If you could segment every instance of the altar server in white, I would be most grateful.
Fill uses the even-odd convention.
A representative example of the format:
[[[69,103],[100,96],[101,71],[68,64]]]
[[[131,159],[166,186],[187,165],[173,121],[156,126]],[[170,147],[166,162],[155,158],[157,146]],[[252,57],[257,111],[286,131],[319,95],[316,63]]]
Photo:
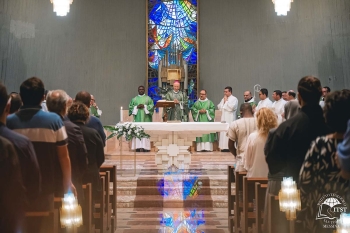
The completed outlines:
[[[275,90],[272,95],[272,97],[275,101],[274,103],[273,101],[272,108],[271,108],[276,115],[277,115],[277,119],[278,125],[282,123],[284,114],[284,106],[287,102],[282,97],[282,92],[279,90]]]
[[[232,121],[236,120],[236,113],[238,106],[238,99],[232,95],[232,88],[229,86],[224,88],[224,96],[220,103],[218,105],[218,109],[222,112],[221,121],[230,124]],[[220,148],[222,152],[229,152],[228,143],[229,138],[226,136],[226,132],[220,132],[219,143],[219,148]]]
[[[260,109],[264,107],[271,108],[272,106],[272,102],[268,97],[268,90],[266,88],[262,88],[259,93],[259,96],[260,100],[256,108],[255,109],[255,113],[254,111],[255,115],[256,115],[256,114],[259,110]]]

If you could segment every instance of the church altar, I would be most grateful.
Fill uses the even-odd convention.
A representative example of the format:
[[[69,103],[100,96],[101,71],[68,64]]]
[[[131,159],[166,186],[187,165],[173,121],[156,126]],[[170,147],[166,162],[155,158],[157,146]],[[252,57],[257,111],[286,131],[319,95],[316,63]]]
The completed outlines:
[[[177,123],[159,122],[134,122],[132,123],[143,127],[146,133],[150,135],[150,139],[158,149],[158,151],[155,155],[155,160],[158,169],[166,169],[173,164],[180,169],[188,169],[191,162],[191,154],[188,149],[196,139],[204,134],[227,131],[229,127],[228,123],[212,122],[181,122]]]

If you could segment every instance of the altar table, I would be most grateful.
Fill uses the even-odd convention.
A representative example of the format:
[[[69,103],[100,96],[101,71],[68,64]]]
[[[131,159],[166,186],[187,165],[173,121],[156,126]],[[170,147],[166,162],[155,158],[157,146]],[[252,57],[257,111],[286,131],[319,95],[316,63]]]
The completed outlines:
[[[191,154],[188,149],[196,139],[196,137],[200,137],[204,134],[227,131],[229,127],[229,123],[212,122],[184,122],[178,123],[156,122],[133,122],[133,124],[141,126],[144,128],[145,132],[151,136],[150,140],[154,142],[154,146],[157,146],[158,151],[155,155],[155,160],[158,169],[166,169],[174,164],[177,167],[181,169],[188,169],[191,162]]]

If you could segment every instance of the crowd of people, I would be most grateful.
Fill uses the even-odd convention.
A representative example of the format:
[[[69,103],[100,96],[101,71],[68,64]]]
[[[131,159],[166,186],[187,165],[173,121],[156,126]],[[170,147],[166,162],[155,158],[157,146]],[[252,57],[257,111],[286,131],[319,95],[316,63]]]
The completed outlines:
[[[236,170],[247,170],[247,177],[266,177],[268,181],[267,194],[278,195],[283,177],[292,177],[300,189],[302,209],[297,216],[297,226],[300,232],[330,232],[334,229],[324,229],[322,221],[316,220],[319,200],[326,194],[337,194],[349,203],[350,153],[350,90],[346,89],[331,92],[329,87],[322,87],[318,78],[311,76],[305,76],[298,82],[297,92],[275,90],[272,94],[273,102],[269,99],[268,89],[262,88],[259,92],[259,100],[257,104],[249,91],[244,92],[244,102],[241,106],[237,115],[238,101],[232,94],[232,87],[224,87],[224,96],[217,107],[207,97],[207,90],[201,90],[199,99],[190,110],[194,121],[203,122],[214,122],[216,107],[222,112],[220,121],[229,123],[229,130],[219,134],[219,146],[222,152],[229,151],[235,156]],[[98,107],[93,96],[85,91],[78,92],[73,100],[64,90],[45,91],[44,83],[38,78],[33,77],[26,80],[21,84],[19,93],[8,93],[4,85],[0,84],[0,204],[0,228],[7,232],[50,232],[45,223],[34,221],[25,223],[25,211],[53,211],[53,196],[59,197],[68,192],[75,194],[80,203],[83,199],[82,184],[91,183],[93,188],[93,200],[101,190],[99,178],[99,168],[105,160],[104,149],[106,137],[99,117],[102,112]],[[153,102],[145,93],[145,88],[141,85],[138,89],[139,95],[132,99],[129,106],[129,115],[133,115],[135,121],[151,121],[154,110]],[[167,109],[167,119],[172,120],[188,121],[188,116],[184,116],[187,98],[180,88],[180,83],[174,83],[174,88],[166,95],[166,99],[174,102],[176,107]],[[217,139],[215,132],[196,139],[198,151],[213,151],[212,143]],[[133,142],[132,148],[150,150],[149,141],[141,140]],[[283,220],[276,217],[276,223],[283,233],[288,225]],[[265,221],[268,217],[268,210],[265,208]],[[269,201],[266,197],[266,207]]]
[[[78,199],[79,204],[83,199],[82,184],[91,183],[93,200],[97,198],[97,193],[101,191],[101,186],[99,176],[99,168],[105,160],[104,153],[104,148],[106,136],[100,120],[88,111],[91,106],[98,110],[97,106],[88,92],[82,91],[77,93],[74,101],[62,90],[45,91],[44,83],[38,78],[33,77],[24,81],[21,85],[19,94],[15,92],[8,94],[5,86],[0,83],[0,203],[0,226],[1,232],[27,232],[31,233],[52,232],[47,223],[39,220],[25,222],[24,212],[53,211],[54,205],[54,197],[62,197],[67,193],[73,193]]]
[[[269,203],[268,194],[278,195],[283,177],[292,177],[297,184],[301,194],[302,209],[298,214],[297,229],[301,232],[330,232],[335,229],[323,227],[325,223],[316,219],[318,204],[323,195],[336,194],[350,202],[348,195],[350,171],[349,160],[350,153],[349,137],[342,142],[347,128],[347,123],[350,118],[350,90],[331,91],[327,86],[322,87],[318,78],[311,76],[306,76],[299,81],[296,93],[292,90],[286,91],[274,90],[271,95],[273,102],[269,97],[269,92],[266,87],[259,90],[259,103],[255,101],[250,91],[243,92],[244,102],[240,107],[238,115],[238,99],[232,95],[232,88],[228,86],[224,88],[224,96],[216,107],[207,97],[207,90],[201,89],[199,98],[192,107],[188,109],[188,99],[185,92],[181,91],[179,82],[175,82],[172,89],[165,96],[166,101],[174,101],[175,107],[166,108],[165,115],[167,121],[189,121],[188,113],[192,114],[193,122],[213,122],[215,117],[215,109],[221,110],[221,122],[229,123],[229,131],[219,133],[219,147],[222,152],[230,152],[235,156],[236,170],[247,171],[247,177],[259,177],[268,179],[268,185],[266,198],[265,221],[269,217],[267,207]],[[129,106],[129,114],[134,116],[135,121],[151,121],[154,107],[151,99],[145,95],[144,86],[139,86],[139,94],[131,102]],[[218,139],[216,133],[204,135],[196,139],[197,151],[213,151],[213,142]],[[283,213],[274,220],[282,232],[287,232],[289,226],[285,221]],[[149,149],[149,142],[139,140],[135,147]],[[350,137],[350,127],[346,136]],[[337,156],[337,148],[339,148],[339,156]],[[269,233],[269,228],[264,230]]]

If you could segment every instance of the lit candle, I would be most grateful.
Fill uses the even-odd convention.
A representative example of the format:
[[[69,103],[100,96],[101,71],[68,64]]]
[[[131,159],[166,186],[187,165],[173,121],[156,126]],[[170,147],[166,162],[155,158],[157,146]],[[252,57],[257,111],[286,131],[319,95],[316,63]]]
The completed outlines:
[[[123,122],[123,107],[121,107],[120,112],[120,122]]]

